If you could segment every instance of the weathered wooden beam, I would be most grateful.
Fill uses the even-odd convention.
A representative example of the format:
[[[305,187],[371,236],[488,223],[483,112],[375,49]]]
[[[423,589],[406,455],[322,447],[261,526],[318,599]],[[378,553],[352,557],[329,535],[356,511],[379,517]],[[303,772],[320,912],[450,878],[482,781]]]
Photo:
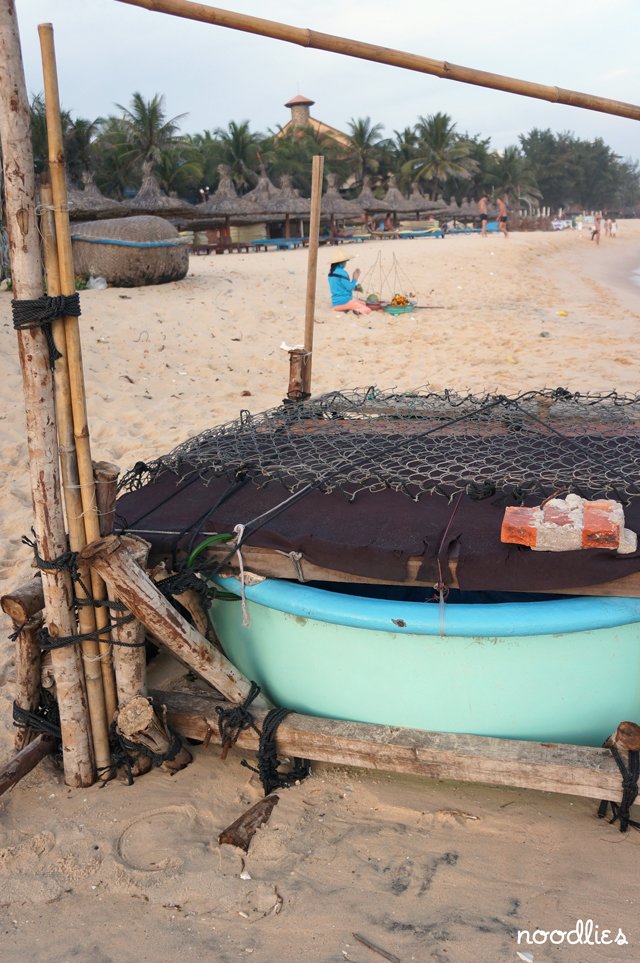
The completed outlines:
[[[278,728],[276,739],[278,755],[304,758],[336,764],[450,780],[539,790],[597,799],[619,800],[621,793],[620,773],[609,751],[602,748],[512,740],[462,734],[432,732],[406,728],[319,718],[296,713],[287,716]],[[228,705],[216,695],[153,691],[154,703],[166,705],[170,725],[180,735],[196,740],[219,742],[217,707]],[[259,737],[250,728],[240,734],[236,745],[246,749],[257,749]],[[251,712],[259,728],[266,712],[252,707]]]
[[[251,689],[251,682],[220,652],[171,605],[148,576],[139,566],[120,538],[112,535],[96,541],[85,547],[80,555],[105,581],[112,592],[153,635],[178,659],[234,703],[244,702]]]
[[[34,768],[45,757],[53,752],[56,742],[54,738],[46,734],[40,734],[28,745],[19,751],[11,760],[0,767],[0,796],[14,785]]]

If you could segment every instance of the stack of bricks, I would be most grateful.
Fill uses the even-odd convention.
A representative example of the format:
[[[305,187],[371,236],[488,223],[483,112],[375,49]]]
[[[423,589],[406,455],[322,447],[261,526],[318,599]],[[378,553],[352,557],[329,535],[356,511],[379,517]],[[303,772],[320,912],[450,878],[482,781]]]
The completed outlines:
[[[626,555],[637,550],[637,536],[633,531],[626,529],[623,508],[619,502],[603,499],[589,501],[571,493],[564,499],[554,498],[536,507],[508,507],[505,511],[501,532],[501,542],[527,546],[536,551],[568,551],[593,548],[607,548]]]

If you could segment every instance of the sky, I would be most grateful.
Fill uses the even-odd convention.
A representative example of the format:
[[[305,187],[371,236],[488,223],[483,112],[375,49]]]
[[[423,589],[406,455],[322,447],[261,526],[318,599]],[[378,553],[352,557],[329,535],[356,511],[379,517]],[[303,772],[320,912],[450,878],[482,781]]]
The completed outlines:
[[[118,113],[117,104],[128,106],[135,91],[147,99],[163,93],[168,118],[186,114],[179,124],[183,133],[196,133],[248,120],[252,129],[265,133],[287,123],[291,114],[284,104],[298,93],[315,101],[311,115],[347,133],[350,119],[369,117],[390,136],[437,110],[450,114],[459,132],[489,137],[494,150],[518,143],[518,135],[534,128],[569,131],[584,139],[600,137],[623,158],[640,159],[640,122],[487,89],[157,13],[112,0],[16,0],[28,96],[43,90],[37,24],[53,23],[61,104],[72,116],[90,119]],[[640,30],[639,0],[533,0],[319,0],[303,3],[298,0],[227,0],[225,9],[397,49],[438,60],[632,103],[640,102],[640,60],[637,51]]]

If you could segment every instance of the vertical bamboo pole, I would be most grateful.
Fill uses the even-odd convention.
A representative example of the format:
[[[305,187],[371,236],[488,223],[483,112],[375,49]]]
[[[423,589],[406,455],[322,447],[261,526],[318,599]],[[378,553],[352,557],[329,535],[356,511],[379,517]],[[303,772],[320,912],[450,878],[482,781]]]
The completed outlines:
[[[50,169],[53,197],[61,291],[64,296],[75,293],[75,279],[70,232],[58,85],[52,24],[39,24],[38,29],[40,38],[43,69]],[[77,462],[86,544],[100,538],[100,527],[95,496],[95,488],[87,412],[79,323],[77,317],[67,316],[64,320]],[[112,665],[109,639],[109,616],[105,607],[97,607],[94,614],[96,626],[101,633],[99,646],[106,712],[108,721],[112,719],[117,707],[115,682]],[[91,577],[92,595],[97,600],[105,600],[107,596],[104,581],[92,570]]]
[[[30,119],[14,0],[0,0],[0,140],[2,147],[7,226],[9,237],[13,285],[16,298],[23,300],[37,299],[43,295],[42,271],[37,230]],[[60,495],[53,384],[46,338],[41,328],[17,331],[25,403],[29,468],[37,545],[42,558],[51,561],[68,549]],[[77,645],[52,650],[52,657],[60,714],[65,780],[68,786],[91,786],[94,776],[90,729],[80,654]],[[72,610],[72,588],[69,572],[44,568],[42,578],[49,634],[54,637],[73,635],[76,631]]]
[[[86,544],[81,493],[76,453],[70,379],[65,333],[65,319],[59,318],[52,323],[52,332],[55,345],[61,356],[56,362],[54,371],[55,403],[62,482],[62,489],[69,533],[69,544],[72,551],[79,552]],[[103,686],[100,649],[97,641],[88,639],[82,642],[81,646],[95,757],[98,769],[105,769],[111,764],[108,734],[108,721]],[[54,298],[62,293],[53,212],[53,197],[50,184],[42,183],[41,188],[42,205],[41,228],[48,294]],[[79,629],[82,634],[96,632],[96,622],[93,608],[84,605],[79,608]],[[88,596],[83,587],[91,584],[90,568],[84,563],[80,563],[78,569],[80,580],[75,587],[77,598],[84,599]]]
[[[321,203],[324,160],[323,155],[314,155],[312,163],[312,180],[307,279],[305,314],[305,324],[304,349],[307,354],[306,362],[303,373],[303,392],[308,396],[311,392],[311,378],[316,287]]]

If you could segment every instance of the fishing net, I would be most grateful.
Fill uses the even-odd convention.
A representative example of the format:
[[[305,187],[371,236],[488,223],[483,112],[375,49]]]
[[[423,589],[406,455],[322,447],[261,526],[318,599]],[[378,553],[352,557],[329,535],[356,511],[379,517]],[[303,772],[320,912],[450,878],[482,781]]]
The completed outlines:
[[[503,491],[521,502],[529,493],[544,497],[572,492],[588,497],[609,497],[625,502],[640,495],[640,395],[571,393],[564,389],[529,391],[516,396],[457,394],[451,391],[398,393],[368,389],[332,392],[298,404],[287,404],[253,416],[245,410],[236,421],[202,432],[151,464],[138,463],[123,479],[122,487],[133,491],[167,470],[182,479],[196,475],[206,483],[214,478],[248,479],[261,486],[277,481],[293,494],[307,488],[327,492],[340,491],[353,500],[362,492],[399,491],[416,500],[427,494],[451,497],[461,492],[479,500]]]

